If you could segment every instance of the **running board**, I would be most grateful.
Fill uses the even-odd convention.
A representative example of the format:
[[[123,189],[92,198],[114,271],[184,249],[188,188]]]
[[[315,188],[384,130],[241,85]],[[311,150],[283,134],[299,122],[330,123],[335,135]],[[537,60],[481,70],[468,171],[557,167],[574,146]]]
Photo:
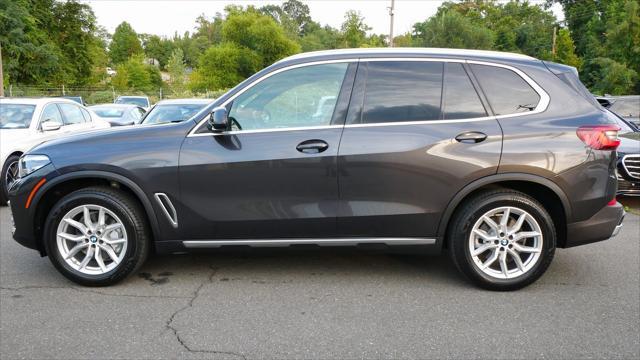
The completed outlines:
[[[215,240],[195,240],[183,241],[183,245],[187,248],[218,248],[224,246],[239,246],[262,247],[284,247],[294,245],[342,246],[354,246],[364,244],[383,244],[392,246],[401,245],[432,245],[436,243],[436,239],[428,238],[333,238],[311,239],[301,238],[299,239],[255,239],[247,240],[241,239],[235,240],[231,239]]]

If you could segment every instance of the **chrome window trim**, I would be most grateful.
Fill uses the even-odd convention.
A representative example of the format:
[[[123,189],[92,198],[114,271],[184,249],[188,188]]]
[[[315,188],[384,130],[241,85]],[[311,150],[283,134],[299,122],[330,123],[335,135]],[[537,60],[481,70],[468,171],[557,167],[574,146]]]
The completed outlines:
[[[404,61],[427,62],[441,62],[462,63],[482,65],[504,68],[512,71],[522,78],[527,84],[531,86],[540,97],[538,104],[532,111],[501,115],[462,119],[434,120],[357,124],[335,125],[300,127],[248,130],[240,130],[217,133],[212,132],[196,133],[206,122],[206,117],[197,124],[189,133],[186,137],[212,136],[246,134],[269,132],[312,130],[336,128],[344,127],[349,128],[391,126],[418,125],[471,122],[492,120],[538,114],[547,110],[550,101],[550,97],[547,92],[526,74],[522,71],[512,66],[493,62],[460,59],[438,58],[389,57],[380,57],[378,58],[355,58],[317,61],[293,65],[282,68],[266,74],[238,92],[221,104],[220,106],[226,106],[237,97],[260,82],[276,74],[289,70],[302,67],[325,64],[351,62],[360,62]]]
[[[436,243],[436,239],[430,238],[414,238],[410,237],[404,238],[380,237],[382,238],[302,238],[280,239],[229,239],[207,240],[187,240],[182,242],[186,248],[217,248],[223,246],[240,246],[263,247],[280,247],[294,245],[342,246],[355,246],[361,244],[375,244],[398,245],[432,245]]]
[[[634,171],[632,175],[632,173],[628,168],[626,162],[627,158],[638,159],[635,161],[640,161],[640,154],[628,154],[622,157],[622,165],[626,172],[628,176],[635,179],[639,179],[640,177],[634,174],[640,173],[639,171]]]

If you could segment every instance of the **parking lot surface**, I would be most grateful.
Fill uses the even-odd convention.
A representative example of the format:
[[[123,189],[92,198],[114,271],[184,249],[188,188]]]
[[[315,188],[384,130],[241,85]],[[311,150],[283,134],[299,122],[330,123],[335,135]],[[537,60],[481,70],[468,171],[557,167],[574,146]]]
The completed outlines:
[[[3,359],[27,358],[94,359],[193,358],[447,358],[636,358],[640,357],[640,217],[628,214],[621,235],[608,241],[567,250],[559,250],[547,274],[534,284],[518,292],[500,293],[478,290],[462,279],[446,256],[431,257],[374,253],[353,249],[291,250],[280,249],[152,257],[137,275],[109,288],[82,288],[70,282],[57,273],[47,258],[40,258],[36,252],[22,247],[11,239],[8,209],[0,208],[0,354]]]

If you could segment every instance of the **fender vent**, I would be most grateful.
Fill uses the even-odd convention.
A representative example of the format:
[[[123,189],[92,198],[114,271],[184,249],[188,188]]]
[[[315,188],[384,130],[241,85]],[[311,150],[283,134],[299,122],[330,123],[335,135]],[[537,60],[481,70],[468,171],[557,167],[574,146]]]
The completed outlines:
[[[173,227],[178,228],[177,213],[169,197],[164,193],[155,193],[154,196],[162,208],[164,213]]]

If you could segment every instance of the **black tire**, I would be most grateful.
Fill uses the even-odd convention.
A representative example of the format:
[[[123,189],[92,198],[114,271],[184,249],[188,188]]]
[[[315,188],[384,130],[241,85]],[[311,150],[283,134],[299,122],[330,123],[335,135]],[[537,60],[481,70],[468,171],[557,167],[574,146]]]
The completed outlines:
[[[485,289],[499,291],[505,291],[516,290],[529,285],[542,276],[549,266],[554,256],[556,245],[556,230],[552,219],[544,207],[537,201],[524,193],[507,189],[498,189],[480,193],[467,200],[459,206],[448,228],[448,242],[450,254],[455,265],[463,275],[476,285]],[[482,271],[474,262],[469,247],[470,236],[474,225],[478,219],[490,210],[506,206],[514,207],[526,211],[536,220],[542,232],[542,250],[536,263],[527,271],[523,274],[510,279],[503,279],[491,276]]]
[[[7,173],[11,164],[19,161],[20,157],[19,155],[11,155],[5,161],[1,170],[0,179],[0,206],[6,206],[8,199],[8,185],[6,182],[7,177]]]
[[[106,187],[97,187],[93,188],[86,188],[70,193],[57,202],[50,212],[45,222],[44,237],[44,243],[45,249],[51,261],[58,271],[73,282],[86,286],[107,286],[118,282],[139,269],[145,261],[149,251],[149,230],[143,210],[137,201],[127,194],[117,189]],[[99,205],[113,212],[122,222],[127,233],[127,248],[123,259],[115,268],[105,273],[97,275],[86,275],[68,265],[57,248],[57,237],[56,233],[58,226],[64,215],[76,207],[89,204]]]

